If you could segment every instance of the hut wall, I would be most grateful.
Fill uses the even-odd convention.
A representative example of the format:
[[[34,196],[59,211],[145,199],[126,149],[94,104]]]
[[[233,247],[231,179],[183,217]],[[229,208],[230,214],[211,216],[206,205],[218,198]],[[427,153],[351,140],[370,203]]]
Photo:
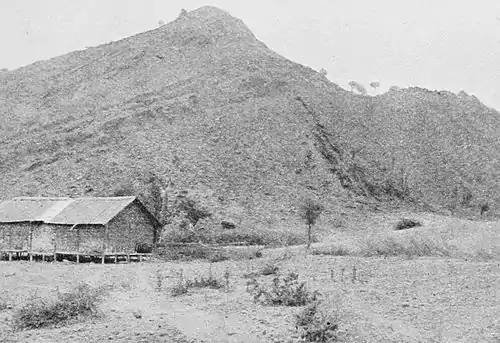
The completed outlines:
[[[133,202],[111,221],[108,225],[108,235],[109,239],[108,250],[119,252],[135,252],[136,244],[141,243],[154,244],[154,226],[150,219],[138,205]]]
[[[49,253],[54,251],[54,248],[52,240],[53,234],[53,228],[49,225],[43,224],[38,226],[33,230],[32,239],[32,250],[36,252],[45,252]]]
[[[0,248],[5,250],[10,249],[22,249],[26,250],[29,249],[30,235],[30,230],[36,228],[37,224],[25,223],[0,223]]]
[[[74,231],[74,242],[76,242],[79,235],[79,245],[78,249],[80,253],[99,253],[103,252],[103,248],[105,229],[103,226],[99,225],[78,225]],[[75,247],[76,252],[76,244]]]

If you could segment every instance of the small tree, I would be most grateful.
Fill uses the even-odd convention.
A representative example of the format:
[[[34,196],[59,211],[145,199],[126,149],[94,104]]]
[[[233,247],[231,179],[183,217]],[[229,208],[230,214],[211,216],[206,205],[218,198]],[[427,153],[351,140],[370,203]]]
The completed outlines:
[[[349,85],[351,88],[351,92],[354,92],[354,89],[356,89],[356,91],[363,95],[365,95],[367,92],[364,86],[358,82],[354,81],[350,81],[349,84]]]
[[[322,68],[321,68],[319,72],[321,75],[326,77],[326,76],[328,73],[326,69]]]
[[[187,218],[194,227],[200,219],[211,217],[212,213],[206,209],[200,206],[195,200],[187,198],[178,198],[177,210],[185,213]]]
[[[377,90],[379,86],[380,88],[380,82],[376,81],[370,83],[370,87],[372,87],[376,93]]]
[[[322,205],[312,199],[308,198],[303,202],[300,208],[300,216],[305,222],[307,226],[307,232],[308,238],[307,249],[309,249],[311,245],[312,239],[312,227],[316,222],[323,209]]]

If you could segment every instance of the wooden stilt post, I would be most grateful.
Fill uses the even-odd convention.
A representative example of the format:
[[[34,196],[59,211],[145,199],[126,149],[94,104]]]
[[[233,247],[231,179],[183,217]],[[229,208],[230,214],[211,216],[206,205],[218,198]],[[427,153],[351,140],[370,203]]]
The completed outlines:
[[[126,258],[127,263],[130,263],[130,255],[128,254],[127,253]]]
[[[80,255],[78,252],[76,255],[76,263],[80,263]]]
[[[103,252],[101,264],[105,264],[105,255]]]
[[[12,253],[13,252],[9,251],[9,261],[12,261]]]
[[[56,262],[57,260],[56,245],[55,239],[53,236],[52,240],[53,246],[53,258],[54,260],[52,261]]]

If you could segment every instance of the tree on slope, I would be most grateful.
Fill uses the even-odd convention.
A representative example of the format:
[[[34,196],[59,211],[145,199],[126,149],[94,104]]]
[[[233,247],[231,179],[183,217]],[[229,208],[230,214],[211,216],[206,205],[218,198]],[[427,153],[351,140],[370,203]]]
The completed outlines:
[[[351,81],[350,80],[349,85],[351,88],[351,92],[355,92],[353,91],[355,90],[359,93],[363,95],[365,95],[367,92],[364,86],[361,84],[355,81]]]
[[[307,226],[307,234],[308,238],[307,249],[309,249],[311,245],[312,241],[312,228],[315,223],[323,210],[323,206],[314,200],[309,198],[306,198],[300,207],[300,216],[305,222]]]
[[[370,83],[370,87],[372,87],[376,93],[377,90],[379,86],[380,88],[380,82],[376,81]]]

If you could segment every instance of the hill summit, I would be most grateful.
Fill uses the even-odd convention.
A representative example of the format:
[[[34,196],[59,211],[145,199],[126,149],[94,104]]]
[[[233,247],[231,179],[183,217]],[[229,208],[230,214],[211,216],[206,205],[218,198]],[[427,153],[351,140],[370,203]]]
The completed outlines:
[[[204,7],[190,12],[184,12],[175,20],[156,29],[114,42],[68,54],[0,74],[0,194],[5,198],[21,195],[108,195],[121,184],[132,183],[138,188],[144,187],[146,176],[153,173],[163,180],[171,180],[177,189],[187,190],[213,210],[271,223],[294,217],[297,200],[306,195],[319,198],[333,211],[355,199],[364,199],[376,204],[396,200],[403,203],[436,204],[450,208],[475,207],[486,202],[493,205],[498,199],[499,114],[465,93],[436,92],[418,88],[395,90],[375,97],[356,95],[339,87],[317,72],[278,55],[257,39],[242,21],[215,7]]]

